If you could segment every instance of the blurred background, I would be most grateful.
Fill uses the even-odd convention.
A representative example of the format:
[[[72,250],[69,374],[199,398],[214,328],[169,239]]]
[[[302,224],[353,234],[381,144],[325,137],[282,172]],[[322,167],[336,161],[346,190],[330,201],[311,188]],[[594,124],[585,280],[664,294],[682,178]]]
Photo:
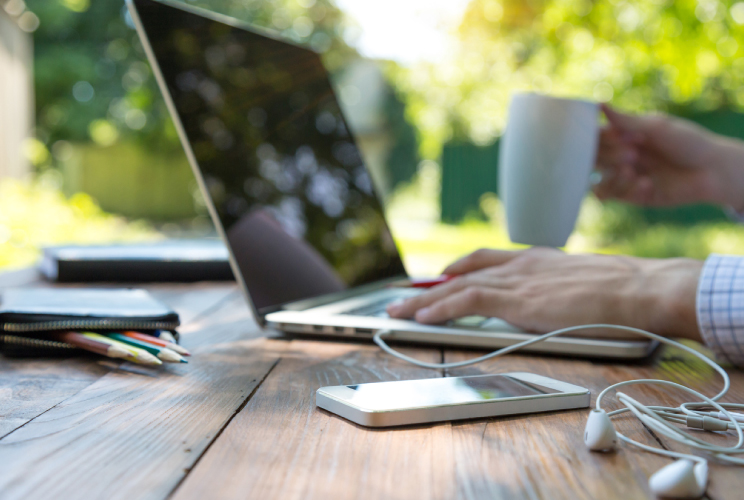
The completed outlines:
[[[195,0],[187,2],[280,32],[283,36],[322,53],[349,121],[384,202],[394,234],[411,275],[434,275],[453,259],[481,247],[514,248],[506,234],[503,212],[497,194],[497,156],[510,96],[520,90],[608,102],[622,110],[638,113],[659,111],[687,117],[719,133],[744,138],[744,2],[709,0],[384,0]],[[36,262],[42,245],[156,240],[167,238],[214,236],[214,229],[123,2],[80,0],[0,0],[0,268],[19,268]],[[700,205],[670,209],[646,209],[614,203],[601,204],[590,194],[584,202],[577,227],[565,249],[657,257],[684,256],[703,258],[710,252],[744,253],[744,228],[728,220],[720,208]]]

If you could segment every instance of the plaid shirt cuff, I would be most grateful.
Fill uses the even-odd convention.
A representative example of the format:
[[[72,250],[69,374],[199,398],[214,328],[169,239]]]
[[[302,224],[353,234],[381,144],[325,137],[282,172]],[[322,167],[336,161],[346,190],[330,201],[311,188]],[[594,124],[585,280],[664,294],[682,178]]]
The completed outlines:
[[[711,254],[706,261],[699,282],[696,302],[698,323],[703,340],[714,352],[716,356],[733,364],[744,367],[744,257]]]

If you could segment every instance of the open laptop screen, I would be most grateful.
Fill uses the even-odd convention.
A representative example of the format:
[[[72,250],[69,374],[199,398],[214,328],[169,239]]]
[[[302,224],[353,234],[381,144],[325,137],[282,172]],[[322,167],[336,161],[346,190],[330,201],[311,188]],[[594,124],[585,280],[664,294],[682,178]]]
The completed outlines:
[[[406,274],[370,178],[341,112],[320,57],[312,51],[152,0],[133,0],[212,201],[254,305],[262,314],[285,303],[306,299]]]

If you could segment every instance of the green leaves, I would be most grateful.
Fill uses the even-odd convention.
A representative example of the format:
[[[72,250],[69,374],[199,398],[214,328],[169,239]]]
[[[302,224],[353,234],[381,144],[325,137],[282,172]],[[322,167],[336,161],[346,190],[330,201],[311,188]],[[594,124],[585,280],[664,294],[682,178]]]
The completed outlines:
[[[127,22],[128,13],[121,2],[78,0],[29,0],[29,6],[42,22],[34,35],[37,139],[50,150],[57,141],[91,142],[108,146],[121,141],[135,142],[148,149],[162,151],[180,151],[180,145],[136,33]],[[333,67],[339,67],[355,53],[341,38],[342,15],[329,0],[244,1],[240,0],[196,0],[188,3],[226,14],[277,31],[300,43],[305,43],[324,53]],[[49,156],[43,165],[49,166],[54,158]]]
[[[436,159],[444,142],[460,134],[481,145],[495,140],[504,128],[506,109],[511,95],[518,91],[532,91],[611,102],[622,109],[633,111],[667,110],[684,106],[699,110],[722,108],[744,109],[744,2],[641,0],[631,2],[604,0],[589,2],[585,0],[472,0],[460,26],[457,44],[451,56],[434,63],[423,64],[399,71],[396,76],[399,85],[407,92],[408,110],[422,134],[422,154]]]

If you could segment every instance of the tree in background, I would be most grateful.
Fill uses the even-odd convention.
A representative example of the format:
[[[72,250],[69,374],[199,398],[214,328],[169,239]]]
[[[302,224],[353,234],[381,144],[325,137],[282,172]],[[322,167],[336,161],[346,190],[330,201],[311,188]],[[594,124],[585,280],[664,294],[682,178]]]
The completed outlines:
[[[134,141],[147,149],[171,152],[181,151],[176,133],[145,58],[143,50],[122,2],[79,0],[29,0],[28,7],[38,15],[41,24],[34,35],[35,51],[36,120],[37,124],[34,162],[38,168],[44,169],[66,159],[71,153],[71,143],[92,141],[101,146],[109,146],[119,141]],[[344,22],[341,12],[328,0],[285,0],[278,2],[255,0],[196,0],[187,3],[228,15],[273,30],[294,41],[307,44],[324,55],[331,70],[337,68],[356,53],[343,41]]]
[[[479,144],[492,143],[503,131],[508,103],[512,93],[525,90],[611,102],[620,108],[631,111],[667,110],[674,111],[684,107],[706,110],[724,108],[744,110],[744,2],[709,0],[635,0],[472,0],[457,32],[457,45],[436,64],[427,63],[398,71],[396,80],[408,97],[408,114],[421,133],[421,152],[427,158],[437,158],[444,143],[451,139],[467,139]]]
[[[119,2],[91,2],[87,0],[30,0],[30,6],[38,15],[41,24],[35,34],[35,71],[37,128],[30,155],[39,172],[54,167],[67,167],[72,157],[74,166],[65,175],[65,188],[69,191],[84,190],[98,197],[105,209],[133,216],[163,219],[187,217],[202,208],[175,130],[125,6]],[[191,0],[185,3],[224,14],[273,31],[286,39],[308,46],[321,54],[330,73],[340,73],[359,55],[345,41],[353,30],[341,11],[329,0]],[[402,103],[393,88],[387,88],[383,112],[396,140],[387,156],[386,169],[394,185],[411,177],[418,162],[416,137],[404,116]],[[175,181],[169,189],[178,191],[172,200],[161,189],[144,204],[134,198],[146,195],[136,180],[144,169],[149,177],[155,174],[148,164],[169,165],[178,172],[166,174]],[[118,180],[109,181],[110,173],[103,168],[116,172]],[[192,190],[197,204],[192,208]]]

